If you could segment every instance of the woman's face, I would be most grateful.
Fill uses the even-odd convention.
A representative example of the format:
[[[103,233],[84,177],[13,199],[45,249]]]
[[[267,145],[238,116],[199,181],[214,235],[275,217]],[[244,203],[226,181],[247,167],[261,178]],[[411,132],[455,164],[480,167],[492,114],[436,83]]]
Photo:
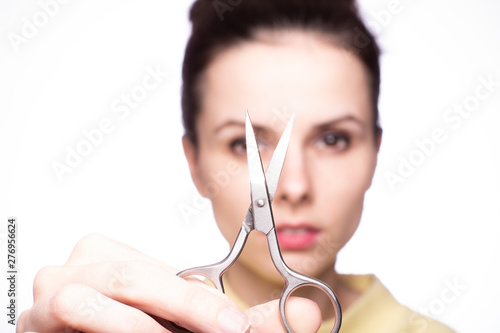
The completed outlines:
[[[250,203],[250,192],[245,146],[245,112],[248,110],[254,126],[265,168],[291,114],[296,114],[286,157],[272,207],[283,258],[291,268],[308,275],[319,276],[333,267],[337,253],[351,237],[359,224],[365,192],[370,186],[375,167],[380,140],[375,138],[367,72],[357,57],[311,33],[295,32],[262,33],[255,41],[240,43],[217,54],[206,70],[201,83],[202,104],[196,127],[199,140],[196,148],[185,138],[184,145],[194,182],[201,194],[211,199],[216,220],[222,233],[229,243],[233,243]],[[258,275],[270,280],[279,279],[269,258],[265,235],[255,231],[250,237],[239,261]]]

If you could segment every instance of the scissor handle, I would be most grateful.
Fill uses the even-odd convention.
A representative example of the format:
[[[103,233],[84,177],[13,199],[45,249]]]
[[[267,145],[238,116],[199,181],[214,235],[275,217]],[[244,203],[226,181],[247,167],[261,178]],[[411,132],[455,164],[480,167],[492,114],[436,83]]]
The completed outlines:
[[[211,265],[204,266],[192,268],[181,271],[177,273],[177,276],[184,278],[196,276],[201,276],[207,279],[212,282],[216,289],[220,290],[220,291],[224,292],[224,288],[222,282],[222,275],[225,270],[225,267],[222,267],[225,262],[219,262],[219,263]]]
[[[331,333],[338,333],[340,329],[342,316],[340,303],[332,289],[326,284],[319,280],[309,277],[288,269],[284,276],[286,282],[279,301],[279,307],[282,324],[288,333],[293,332],[287,320],[285,313],[285,307],[290,295],[296,290],[302,287],[310,286],[315,287],[323,291],[329,298],[332,303],[334,309],[335,321],[334,327],[332,328]],[[220,270],[217,266],[224,263],[224,261],[217,264],[193,268],[179,272],[177,275],[184,278],[186,277],[199,275],[205,277],[211,281],[216,288],[224,292]],[[192,332],[169,321],[162,321],[162,325],[174,333],[192,333]]]
[[[244,224],[243,224],[229,253],[224,259],[217,263],[209,265],[186,269],[177,273],[177,276],[184,278],[191,276],[202,276],[206,278],[211,282],[212,282],[217,289],[224,293],[224,289],[222,281],[222,276],[236,261],[243,249],[249,234],[252,231]]]
[[[340,304],[334,292],[328,285],[321,281],[311,277],[301,274],[290,269],[284,262],[280,253],[274,227],[271,232],[267,235],[269,248],[274,263],[276,267],[285,280],[285,285],[280,298],[279,305],[281,320],[284,327],[288,333],[292,332],[285,315],[285,308],[286,302],[291,294],[300,287],[311,286],[318,288],[326,293],[333,305],[335,318],[335,324],[330,333],[336,333],[340,330],[342,316]],[[184,278],[191,276],[203,276],[212,282],[217,289],[224,292],[222,277],[225,272],[236,260],[240,254],[248,237],[250,230],[244,225],[243,225],[231,250],[227,257],[218,263],[211,265],[204,266],[187,269],[177,273],[178,276]],[[162,320],[161,324],[174,333],[190,333],[192,332],[166,320]]]
[[[206,278],[213,283],[214,286],[221,291],[224,292],[224,289],[222,281],[222,276],[225,271],[230,267],[232,263],[227,264],[229,256],[220,262],[212,265],[197,267],[184,270],[177,273],[177,276],[184,278],[192,276],[202,276]],[[166,320],[161,320],[160,324],[174,333],[192,333],[192,332],[170,321]]]
[[[218,263],[211,265],[196,267],[184,270],[177,273],[177,276],[184,278],[192,276],[202,276],[206,278],[213,283],[216,288],[224,292],[222,280],[222,276],[224,271],[228,269],[224,267],[227,258],[222,261]],[[182,327],[177,325],[171,321],[166,320],[162,318],[160,324],[169,330],[174,333],[192,333],[192,332]]]
[[[206,278],[219,290],[224,293],[224,288],[222,280],[223,275],[235,262],[241,253],[251,230],[246,224],[243,224],[231,249],[230,253],[221,261],[215,264],[191,268],[178,272],[177,276],[184,278],[191,276],[202,276]],[[170,321],[162,320],[161,323],[164,327],[175,333],[191,333],[191,331],[181,327]]]
[[[321,281],[301,274],[291,270],[285,274],[285,286],[282,292],[279,303],[280,314],[282,322],[287,332],[292,332],[285,314],[285,305],[290,295],[296,290],[302,287],[310,286],[315,287],[323,291],[328,297],[333,305],[335,320],[334,326],[330,332],[335,333],[339,332],[341,324],[342,316],[341,307],[337,297],[331,288],[326,284]]]
[[[299,273],[289,268],[285,263],[281,255],[275,228],[273,228],[266,236],[268,243],[269,249],[274,265],[285,281],[285,285],[280,298],[279,304],[280,314],[283,325],[288,333],[292,332],[285,315],[285,304],[291,294],[296,290],[302,287],[309,286],[315,287],[323,291],[328,297],[333,305],[335,320],[334,326],[330,332],[331,333],[337,333],[340,329],[342,318],[342,313],[340,304],[336,295],[331,288],[325,283],[319,280]]]

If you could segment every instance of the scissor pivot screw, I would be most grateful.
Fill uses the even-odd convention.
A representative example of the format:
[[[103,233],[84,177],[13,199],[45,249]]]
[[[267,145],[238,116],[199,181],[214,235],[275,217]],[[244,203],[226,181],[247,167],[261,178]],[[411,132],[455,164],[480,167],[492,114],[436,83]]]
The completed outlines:
[[[264,207],[265,205],[265,201],[262,199],[258,199],[256,202],[257,206],[260,207]]]

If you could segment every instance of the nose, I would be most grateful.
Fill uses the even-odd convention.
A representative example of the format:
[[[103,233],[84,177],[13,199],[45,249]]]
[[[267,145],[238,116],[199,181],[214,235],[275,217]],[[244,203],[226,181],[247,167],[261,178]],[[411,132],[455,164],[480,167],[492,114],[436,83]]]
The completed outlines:
[[[274,199],[274,202],[278,204],[287,204],[295,207],[310,202],[312,199],[312,187],[311,178],[305,157],[305,152],[300,147],[294,146],[290,143],[279,181]]]

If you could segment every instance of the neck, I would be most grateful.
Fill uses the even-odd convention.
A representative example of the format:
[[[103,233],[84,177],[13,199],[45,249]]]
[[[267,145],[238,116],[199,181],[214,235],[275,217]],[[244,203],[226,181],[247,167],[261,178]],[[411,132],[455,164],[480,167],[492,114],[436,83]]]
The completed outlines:
[[[276,271],[272,278],[260,276],[256,271],[242,263],[236,262],[225,275],[226,280],[237,295],[245,304],[251,307],[280,297],[283,287],[283,282]],[[340,278],[333,266],[314,277],[319,279],[330,286],[335,292],[344,311],[359,297],[359,292],[354,290],[343,282]],[[322,311],[322,318],[327,319],[333,317],[333,309],[330,299],[319,289],[312,287],[301,287],[291,295],[313,299],[318,305]]]

